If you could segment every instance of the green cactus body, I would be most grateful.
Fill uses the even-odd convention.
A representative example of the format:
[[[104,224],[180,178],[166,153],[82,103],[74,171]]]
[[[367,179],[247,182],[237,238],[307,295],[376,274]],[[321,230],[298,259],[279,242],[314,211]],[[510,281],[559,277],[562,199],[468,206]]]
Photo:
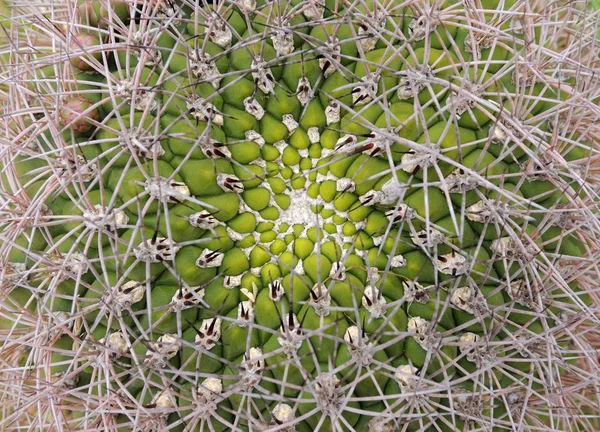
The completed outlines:
[[[572,127],[583,110],[598,110],[588,91],[560,81],[552,22],[539,24],[544,13],[521,1],[431,2],[235,1],[199,2],[83,0],[68,19],[70,32],[56,28],[56,48],[20,56],[33,62],[13,80],[11,92],[25,91],[30,109],[10,112],[13,146],[2,145],[4,167],[0,179],[14,217],[0,220],[4,269],[1,328],[9,333],[0,350],[20,349],[19,374],[35,376],[34,390],[53,383],[55,398],[77,396],[77,402],[60,402],[61,414],[44,410],[43,423],[53,417],[75,430],[212,431],[346,431],[567,430],[569,415],[540,405],[540,400],[562,407],[560,388],[576,389],[566,377],[587,377],[584,364],[592,364],[575,323],[591,323],[598,300],[586,281],[600,250],[597,177],[598,126]],[[17,335],[33,336],[30,344]]]

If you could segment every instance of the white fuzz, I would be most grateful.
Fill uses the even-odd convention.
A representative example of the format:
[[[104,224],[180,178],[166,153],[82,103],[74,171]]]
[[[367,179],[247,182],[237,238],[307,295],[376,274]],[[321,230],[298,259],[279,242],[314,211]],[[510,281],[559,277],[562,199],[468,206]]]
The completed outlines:
[[[211,14],[209,21],[208,19],[207,28],[208,36],[212,42],[222,48],[227,48],[231,45],[232,39],[232,33],[227,22],[216,12]]]
[[[465,354],[466,359],[471,362],[475,362],[476,358],[477,350],[478,350],[477,345],[480,340],[480,336],[471,332],[467,332],[460,335],[459,340],[459,348],[460,352]]]
[[[507,203],[498,202],[490,200],[481,200],[470,206],[466,210],[466,215],[469,220],[481,223],[502,222],[510,209]]]
[[[327,107],[325,109],[326,122],[328,126],[332,124],[340,122],[341,118],[341,110],[340,103],[336,100],[330,100]]]
[[[267,63],[259,55],[253,59],[251,66],[252,72],[252,76],[253,80],[262,92],[266,94],[274,91],[274,78],[271,70]]]
[[[154,199],[164,203],[180,203],[187,199],[191,194],[188,186],[184,183],[171,180],[161,177],[157,178],[150,178],[144,183],[145,191]]]
[[[273,34],[270,37],[273,43],[273,47],[276,51],[278,57],[285,56],[291,54],[294,50],[293,32],[289,29],[289,25],[285,25],[285,26],[279,29],[274,30]]]
[[[287,316],[291,318],[291,323],[289,319],[279,329],[280,334],[277,338],[279,345],[283,348],[283,352],[290,358],[294,356],[301,347],[303,340],[303,332],[295,313]]]
[[[221,337],[221,332],[222,320],[217,317],[215,318],[202,320],[202,323],[200,327],[197,331],[195,338],[195,342],[196,346],[202,349],[206,350],[210,350],[216,346],[219,341]]]
[[[155,154],[158,157],[162,156],[165,152],[163,148],[160,144],[160,141],[151,134],[133,128],[122,133],[119,138],[119,146],[125,150],[128,154],[135,154],[139,157],[150,159],[154,158]]]
[[[158,237],[155,239],[149,239],[142,242],[136,247],[135,247],[133,251],[135,258],[143,262],[156,263],[166,261],[170,261],[174,258],[180,247],[171,243],[171,242],[168,238]]]
[[[273,301],[279,301],[283,297],[284,291],[283,287],[280,280],[274,280],[268,284],[269,296],[269,298]]]
[[[188,61],[191,71],[199,81],[210,82],[215,89],[219,89],[222,78],[221,74],[216,66],[216,65],[209,55],[203,52],[191,50],[188,54]]]
[[[104,345],[111,350],[113,355],[117,358],[126,354],[129,347],[127,341],[123,335],[121,331],[110,333],[107,338],[102,338],[99,342]]]
[[[219,223],[218,219],[215,218],[211,213],[206,210],[201,211],[196,213],[191,214],[188,218],[188,222],[193,226],[199,228],[207,230],[213,230]]]
[[[380,74],[370,72],[362,78],[360,83],[356,85],[352,91],[352,97],[353,105],[358,106],[366,104],[370,102],[377,97],[378,89],[378,85],[380,78]]]
[[[391,259],[390,264],[392,268],[402,268],[406,266],[407,265],[407,261],[406,260],[403,256],[399,254],[400,255],[396,255]]]
[[[436,229],[430,227],[429,230],[423,230],[416,232],[411,233],[411,239],[415,245],[425,248],[434,247],[444,243],[446,240],[446,236]]]
[[[260,375],[262,374],[265,367],[265,362],[262,358],[263,354],[262,349],[251,347],[248,352],[244,354],[243,360],[240,365],[241,378],[238,382],[242,389],[250,389],[256,386],[260,381]]]
[[[493,33],[484,33],[483,30],[477,29],[472,36],[470,33],[465,39],[464,44],[465,51],[471,53],[476,53],[481,54],[481,51],[492,47],[495,39],[499,36]]]
[[[331,302],[332,298],[325,285],[317,283],[313,287],[311,291],[311,299],[309,304],[314,308],[316,313],[320,316],[325,317],[329,315],[331,311]]]
[[[411,317],[408,321],[407,331],[414,334],[414,339],[424,350],[428,350],[430,344],[428,338],[430,334],[430,322],[420,317]]]
[[[50,257],[51,261],[55,264],[59,272],[65,275],[81,275],[86,273],[89,271],[90,265],[89,261],[83,253],[79,252],[75,252],[67,254],[61,254],[57,252],[55,253],[51,253]]]
[[[423,287],[420,283],[410,280],[402,280],[404,291],[404,298],[409,302],[417,302],[422,304],[426,304],[431,298],[428,288]]]
[[[459,287],[452,290],[450,300],[451,303],[459,309],[470,314],[483,314],[487,309],[487,303],[484,296],[478,288],[466,287]]]
[[[298,128],[299,124],[294,118],[291,114],[284,114],[282,117],[282,122],[286,127],[288,130],[290,135]]]
[[[187,287],[182,287],[174,294],[170,303],[170,310],[175,311],[179,311],[191,308],[197,306],[201,303],[203,299],[205,294],[204,287],[200,286],[196,287],[189,287],[185,286]]]
[[[129,218],[123,210],[117,209],[108,210],[99,204],[95,204],[91,210],[86,209],[83,213],[84,223],[87,229],[94,231],[102,231],[100,230],[113,231],[122,228],[127,225]]]
[[[260,120],[264,117],[265,113],[264,109],[256,99],[250,96],[245,98],[243,102],[244,104],[245,111],[254,117],[258,120]]]
[[[308,137],[311,144],[319,143],[321,138],[320,132],[318,127],[310,127],[307,131]]]
[[[216,107],[211,103],[200,97],[195,97],[194,99],[186,102],[187,109],[189,110],[194,118],[200,121],[207,122],[211,122],[218,126],[223,126],[223,115],[217,111]]]
[[[197,395],[205,401],[213,401],[217,399],[219,395],[223,392],[223,388],[222,381],[217,378],[207,378],[197,387]]]
[[[506,258],[523,263],[531,262],[539,252],[539,248],[530,242],[524,242],[508,237],[504,237],[493,240],[490,246],[490,249],[493,253],[502,258]]]
[[[437,270],[445,274],[455,275],[453,276],[461,275],[467,273],[468,269],[468,264],[466,259],[464,256],[454,253],[443,255],[437,257]]]
[[[98,168],[96,164],[88,161],[81,155],[77,154],[74,160],[69,152],[64,152],[62,157],[59,160],[58,170],[61,176],[65,178],[70,178],[73,176],[86,183],[94,179],[98,178]]]
[[[476,106],[477,102],[483,95],[485,88],[482,84],[466,81],[462,87],[450,93],[448,99],[446,108],[459,119],[465,113]]]
[[[219,267],[222,263],[224,257],[223,253],[217,251],[213,251],[209,249],[204,249],[201,253],[199,257],[196,261],[196,266],[203,268],[212,268]]]
[[[416,211],[410,207],[409,208],[406,204],[400,203],[397,207],[386,212],[386,216],[391,223],[395,224],[404,222],[416,218]]]
[[[402,365],[397,367],[394,374],[394,378],[398,383],[400,387],[402,392],[407,393],[414,392],[417,388],[419,378],[417,374],[419,370],[415,367],[407,364],[408,365]]]
[[[219,173],[217,176],[217,183],[222,190],[226,192],[242,193],[244,190],[244,186],[241,180],[237,176],[230,174]]]
[[[413,70],[401,71],[397,74],[400,76],[397,92],[399,99],[404,100],[415,97],[426,87],[427,83],[431,81],[433,75],[431,66],[427,65],[418,65]]]
[[[272,411],[272,415],[276,423],[280,424],[289,423],[293,422],[295,418],[293,409],[289,405],[282,403],[278,403]]]
[[[148,365],[159,368],[163,368],[166,366],[166,362],[176,356],[179,351],[179,341],[176,335],[168,334],[160,336],[156,342],[151,342],[147,352],[147,357],[144,362]]]
[[[457,168],[451,173],[440,183],[439,188],[443,191],[450,193],[463,193],[474,189],[482,183],[473,176],[472,176],[461,168]]]
[[[345,177],[343,178],[337,179],[336,184],[336,191],[341,192],[354,192],[356,188],[356,184],[355,183],[352,179]]]
[[[338,281],[342,281],[346,280],[346,272],[343,263],[338,262],[334,262],[332,265],[329,276],[332,279]]]
[[[386,299],[382,296],[379,289],[373,285],[370,284],[365,287],[364,292],[362,298],[362,304],[369,312],[372,318],[380,318],[384,316],[387,309],[386,303],[387,303]]]
[[[441,154],[439,146],[435,144],[423,144],[415,149],[413,149],[403,155],[401,159],[402,168],[405,172],[412,173],[420,169],[424,169],[436,165],[440,155]]]
[[[322,19],[324,11],[325,5],[325,0],[307,0],[302,3],[303,7],[302,8],[302,12],[304,16],[308,19],[313,21]]]
[[[155,396],[152,400],[152,405],[159,409],[169,410],[176,407],[176,402],[174,397],[169,390],[165,390]],[[164,414],[167,415],[169,414]]]
[[[303,77],[299,79],[296,91],[297,100],[298,99],[302,106],[306,106],[309,103],[313,96],[313,94],[310,82],[307,78]]]
[[[545,293],[537,281],[533,280],[528,281],[522,279],[510,281],[506,285],[506,290],[509,296],[517,303],[532,310],[539,311],[543,308],[542,297],[545,297]]]
[[[433,23],[426,15],[422,15],[417,18],[412,20],[409,24],[408,33],[410,38],[419,41],[424,39],[430,33],[434,32],[438,24]]]
[[[335,149],[338,150],[342,150],[349,153],[354,152],[358,140],[356,136],[351,134],[347,134],[340,137],[336,142]]]
[[[350,326],[346,331],[344,335],[344,339],[346,342],[353,359],[356,363],[363,366],[371,363],[373,359],[373,345],[369,340],[366,334],[365,334],[356,326]]]
[[[225,276],[225,278],[223,284],[224,288],[228,289],[232,289],[238,286],[240,286],[242,278],[243,275],[238,275],[236,276]]]
[[[142,300],[145,293],[145,284],[135,281],[129,281],[121,285],[118,285],[112,288],[112,293],[108,294],[112,296],[114,301],[119,309],[128,309],[132,305]],[[106,302],[110,302],[110,298],[108,298]]]
[[[260,133],[254,130],[249,130],[245,132],[245,137],[248,141],[252,141],[256,143],[261,147],[265,145],[265,140]]]
[[[345,399],[345,394],[340,385],[340,381],[333,373],[322,373],[317,376],[314,386],[313,395],[316,401],[318,407],[323,414],[335,419],[336,417],[340,415],[345,406],[344,397]]]
[[[139,111],[147,111],[154,112],[158,107],[158,103],[155,97],[155,92],[137,88],[133,79],[126,79],[115,85],[115,96],[124,100],[124,102],[130,105],[133,104],[135,109]],[[135,92],[135,101],[132,99]],[[134,50],[134,54],[138,53]],[[146,51],[149,53],[153,51]],[[150,56],[149,59],[151,61]]]
[[[383,31],[384,31],[387,18],[385,14],[374,12],[361,19],[361,24],[358,30],[359,42],[364,52],[372,51],[376,46],[377,43],[380,39]]]
[[[325,44],[319,47],[320,53],[321,51],[323,57],[319,59],[319,66],[323,73],[326,79],[338,69],[341,56],[341,47],[339,39],[335,37],[331,37]]]
[[[387,419],[383,417],[374,417],[369,421],[368,426],[368,432],[395,432],[397,427],[393,420]]]

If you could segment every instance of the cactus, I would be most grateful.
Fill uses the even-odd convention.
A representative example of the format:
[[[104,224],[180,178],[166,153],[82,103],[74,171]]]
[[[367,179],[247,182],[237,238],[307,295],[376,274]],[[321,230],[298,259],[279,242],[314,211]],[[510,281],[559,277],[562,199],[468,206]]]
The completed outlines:
[[[596,14],[588,4],[511,0],[428,1],[240,0],[78,0],[35,5],[15,1],[2,76],[7,88],[4,107],[0,181],[0,336],[2,425],[9,429],[129,431],[473,431],[598,430],[599,269],[600,255],[600,121]]]

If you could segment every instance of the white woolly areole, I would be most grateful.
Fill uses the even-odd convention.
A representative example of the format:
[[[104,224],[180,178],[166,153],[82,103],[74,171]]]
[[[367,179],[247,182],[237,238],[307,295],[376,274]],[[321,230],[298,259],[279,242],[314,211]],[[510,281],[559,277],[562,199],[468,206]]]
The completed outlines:
[[[177,355],[179,351],[179,342],[177,336],[173,334],[166,334],[161,336],[160,336],[156,342],[151,342],[146,354],[149,356],[145,359],[145,363],[157,367],[162,368],[166,366],[166,362]]]
[[[251,301],[243,301],[238,304],[238,313],[237,318],[240,322],[237,323],[238,326],[242,327],[253,321],[255,316],[254,303]]]
[[[202,402],[206,402],[215,401],[223,391],[223,387],[221,379],[209,377],[204,380],[197,388],[197,396],[201,397]]]
[[[248,352],[244,354],[243,360],[240,365],[241,377],[238,384],[244,389],[249,389],[255,387],[260,381],[260,376],[264,370],[265,364],[264,359],[261,359],[263,353],[261,349],[252,347]]]
[[[383,205],[396,205],[402,196],[404,191],[405,187],[398,182],[395,178],[391,178],[382,185],[381,190],[381,195],[378,202]],[[405,212],[406,216],[414,217],[414,213],[410,213],[406,209]],[[403,204],[399,204],[399,209],[402,208]]]
[[[244,190],[244,186],[240,179],[236,176],[232,174],[219,173],[216,180],[217,184],[223,191],[227,192],[242,193]]]
[[[342,281],[346,280],[346,272],[343,263],[339,262],[333,262],[332,265],[329,276],[332,279],[338,281]]]
[[[429,332],[430,322],[420,317],[411,317],[408,321],[407,331],[411,333],[415,333],[414,339],[424,350],[428,350],[429,347],[427,342],[425,339]]]
[[[436,229],[430,227],[429,230],[423,230],[416,232],[411,233],[411,238],[414,244],[424,248],[433,247],[438,245],[443,244],[446,239],[446,236]]]
[[[419,41],[424,39],[428,33],[432,32],[437,28],[437,24],[433,23],[426,15],[421,15],[409,23],[408,33],[410,38]]]
[[[323,414],[333,418],[335,418],[340,415],[345,406],[345,394],[340,385],[340,381],[333,373],[322,373],[317,376],[314,386],[313,394],[315,398],[317,406]]]
[[[476,360],[475,346],[476,346],[480,339],[480,336],[471,332],[467,332],[460,335],[459,340],[459,349],[461,352],[466,354],[465,356],[468,361],[473,362]]]
[[[75,160],[72,159],[70,154],[64,154],[62,158],[59,161],[59,168],[62,177],[68,177],[75,175],[77,178],[86,183],[98,177],[98,166],[88,161],[81,155],[77,154]]]
[[[207,230],[212,230],[219,225],[219,221],[207,210],[203,210],[196,213],[191,214],[188,218],[188,222],[194,227],[195,227]]]
[[[127,308],[143,299],[145,292],[145,284],[135,281],[129,281],[121,285],[114,286],[112,289],[112,295],[115,303],[120,309]]]
[[[311,207],[313,200],[308,195],[304,189],[299,189],[297,190],[293,190],[289,193],[290,203],[288,209],[280,211],[280,216],[278,220],[279,224],[286,223],[292,226],[296,224],[301,224],[308,228],[315,226],[317,222],[316,218],[317,216],[312,212]]]
[[[373,50],[380,39],[385,27],[387,17],[382,13],[378,13],[375,11],[362,19],[361,24],[358,29],[359,42],[365,53]]]
[[[329,125],[340,122],[341,118],[341,110],[340,103],[336,100],[330,100],[327,107],[325,109],[326,122],[328,126]]]
[[[99,342],[104,345],[111,350],[116,352],[116,356],[119,357],[125,354],[128,350],[128,345],[127,341],[121,332],[117,331],[109,334],[107,338],[102,338]]]
[[[464,287],[459,287],[452,290],[450,301],[456,307],[470,314],[481,313],[488,307],[482,293],[478,289],[466,286]]]
[[[466,215],[469,220],[481,223],[487,223],[495,221],[501,222],[504,218],[504,216],[508,210],[508,204],[496,202],[489,200],[480,200],[466,209]]]
[[[243,275],[237,275],[235,276],[225,276],[225,278],[223,284],[224,288],[228,289],[232,289],[236,287],[241,285],[241,282]]]
[[[264,117],[265,113],[264,109],[256,99],[250,96],[245,98],[243,102],[244,104],[245,111],[254,117],[258,120],[260,120]]]
[[[268,284],[269,296],[269,298],[273,301],[279,301],[283,297],[284,291],[282,284],[280,280],[274,280]]]
[[[400,76],[397,92],[399,99],[404,100],[416,97],[426,86],[428,82],[430,82],[433,75],[431,66],[426,64],[424,65],[416,65],[413,70],[400,71],[398,75]]]
[[[450,193],[463,193],[474,189],[481,184],[481,182],[461,168],[457,168],[451,173],[440,183],[439,188],[443,191]]]
[[[252,71],[251,73],[253,80],[262,92],[266,94],[274,91],[274,78],[271,70],[267,63],[259,55],[252,60],[251,67]]]
[[[260,133],[254,130],[249,130],[245,132],[245,138],[250,141],[252,141],[259,145],[261,147],[265,145],[265,140]]]
[[[273,408],[272,413],[273,417],[280,423],[287,423],[292,422],[295,418],[293,409],[288,405],[283,403],[279,403]]]
[[[417,302],[423,304],[427,303],[431,297],[429,294],[428,290],[416,281],[406,280],[401,280],[404,288],[404,297],[406,301],[411,302]]]
[[[223,115],[218,112],[215,106],[211,103],[200,97],[197,97],[192,100],[186,102],[187,109],[189,110],[194,118],[200,121],[211,122],[218,126],[223,126]]]
[[[345,177],[344,178],[340,178],[336,180],[336,191],[341,192],[354,192],[356,188],[356,184],[355,183],[352,179]]]
[[[336,37],[330,37],[329,40],[319,47],[319,52],[323,55],[319,60],[319,67],[322,71],[325,78],[327,78],[336,71],[339,66],[341,55],[341,47],[339,39]]]
[[[213,12],[210,17],[207,24],[207,32],[209,37],[212,42],[222,48],[227,48],[231,45],[232,39],[232,33],[229,27],[227,22],[217,13]]]
[[[360,330],[357,326],[350,326],[346,331],[344,335],[344,339],[346,342],[353,359],[358,365],[367,365],[371,363],[373,359],[373,345],[369,340],[366,334]]]
[[[394,374],[394,378],[398,383],[400,387],[402,392],[415,392],[419,378],[417,375],[418,369],[414,366],[408,364],[406,365],[402,365],[397,367]]]
[[[336,142],[335,149],[336,150],[344,151],[348,153],[354,152],[354,151],[358,142],[357,136],[349,134],[345,134],[339,138]]]
[[[113,231],[117,229],[122,228],[129,222],[129,218],[123,210],[118,209],[106,210],[101,204],[95,204],[91,210],[86,209],[83,213],[84,223],[87,229],[94,231],[98,231],[102,230]]]
[[[416,216],[416,211],[410,207],[409,208],[406,204],[400,203],[393,209],[386,211],[386,216],[391,223],[395,224],[404,222],[408,220],[414,219]]]
[[[455,275],[461,275],[467,273],[468,269],[468,264],[466,259],[464,256],[454,253],[443,255],[437,257],[437,270],[445,274]]]
[[[309,304],[314,308],[316,313],[320,316],[326,317],[330,314],[331,310],[331,296],[324,284],[317,283],[313,287],[311,291],[311,299]]]
[[[532,261],[539,250],[537,246],[528,242],[527,243],[508,237],[503,237],[498,239],[493,240],[490,246],[490,250],[499,257],[512,259],[523,263]]]
[[[313,144],[320,142],[320,138],[321,138],[319,130],[319,128],[315,126],[316,127],[310,127],[307,131],[307,133],[310,143]]]
[[[298,128],[299,124],[294,118],[293,115],[289,114],[284,114],[282,117],[282,122],[286,127],[288,130],[289,134],[291,134]]]
[[[176,405],[174,398],[170,391],[166,390],[155,396],[152,400],[152,404],[156,406],[156,408],[161,409],[173,409]]]
[[[180,247],[171,243],[170,239],[163,237],[158,237],[155,239],[149,239],[141,242],[133,251],[135,258],[143,262],[156,263],[166,261],[170,261],[174,258]]]
[[[276,338],[279,344],[288,357],[292,357],[301,347],[303,339],[303,333],[296,315],[291,313],[291,323],[286,319],[285,325],[280,327],[279,330],[280,335]]]
[[[372,317],[376,319],[384,316],[387,308],[386,303],[386,299],[380,294],[380,290],[372,284],[370,284],[365,287],[363,296],[362,297],[362,304],[370,313]]]
[[[186,286],[179,289],[177,291],[173,296],[170,303],[170,309],[174,311],[179,311],[187,309],[199,305],[202,301],[205,294],[204,287],[200,286],[196,287],[190,287]]]
[[[439,158],[440,152],[439,146],[435,144],[423,144],[418,147],[404,154],[401,159],[402,169],[408,173],[413,173],[418,169],[422,169],[436,165]]]
[[[303,77],[298,80],[296,92],[296,96],[301,105],[305,106],[309,103],[312,98],[313,94],[310,82],[307,78]]]
[[[407,262],[403,255],[400,254],[393,256],[390,263],[392,268],[401,268],[406,266]]]
[[[216,66],[216,64],[207,53],[191,50],[188,54],[188,61],[191,71],[200,81],[210,82],[215,89],[219,89],[222,78],[221,74]]]
[[[212,268],[219,267],[222,263],[224,256],[224,254],[218,251],[213,251],[209,249],[204,249],[201,253],[199,257],[196,261],[196,266],[203,268]]]
[[[374,417],[369,421],[368,426],[368,432],[395,432],[396,426],[393,420],[387,419],[383,417]]]
[[[152,178],[145,181],[144,185],[146,193],[154,199],[164,203],[168,203],[181,202],[188,198],[191,194],[188,186],[184,183],[171,180],[161,177],[157,178]]]
[[[325,4],[324,0],[306,0],[302,2],[302,12],[305,17],[310,20],[319,20],[323,18],[324,8],[325,8]]]
[[[289,25],[285,25],[283,28],[275,29],[270,37],[273,43],[273,47],[276,51],[278,57],[285,56],[291,54],[294,50],[293,32],[289,29]]]
[[[221,318],[215,317],[216,318],[202,320],[201,326],[200,326],[195,337],[195,344],[200,348],[206,350],[211,350],[217,344],[221,337],[221,330],[222,322]]]
[[[358,106],[366,104],[370,102],[377,96],[378,90],[378,83],[380,78],[380,74],[371,72],[369,72],[362,78],[360,83],[355,86],[352,91],[352,97],[353,105]]]

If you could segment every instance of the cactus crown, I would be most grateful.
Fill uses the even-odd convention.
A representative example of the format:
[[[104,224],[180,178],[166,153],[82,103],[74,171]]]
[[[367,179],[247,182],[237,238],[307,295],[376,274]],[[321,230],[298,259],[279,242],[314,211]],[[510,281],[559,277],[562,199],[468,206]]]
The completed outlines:
[[[597,54],[590,15],[576,6],[514,0],[424,1],[380,0],[239,1],[77,0],[42,7],[16,3],[2,77],[7,84],[0,171],[0,350],[5,424],[42,429],[106,430],[441,431],[470,430],[598,430],[597,414],[597,285],[600,239],[598,171],[599,145]]]

